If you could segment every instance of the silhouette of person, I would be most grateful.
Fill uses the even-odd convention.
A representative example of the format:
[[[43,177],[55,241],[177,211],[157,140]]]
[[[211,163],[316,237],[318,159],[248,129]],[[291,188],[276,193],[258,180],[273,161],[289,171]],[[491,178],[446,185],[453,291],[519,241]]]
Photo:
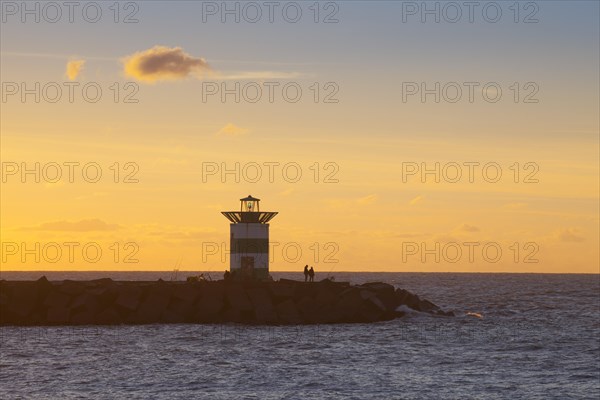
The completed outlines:
[[[310,282],[314,282],[314,277],[315,273],[313,268],[312,265],[308,272],[309,273],[310,281]]]
[[[308,265],[305,265],[304,270],[305,282],[307,282],[308,281],[309,273]]]

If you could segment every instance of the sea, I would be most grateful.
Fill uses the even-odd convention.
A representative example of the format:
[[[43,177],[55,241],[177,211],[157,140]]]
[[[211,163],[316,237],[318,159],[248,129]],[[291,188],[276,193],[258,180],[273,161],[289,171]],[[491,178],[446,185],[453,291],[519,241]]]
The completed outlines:
[[[554,274],[388,273],[335,273],[335,280],[358,284],[375,281],[386,282],[410,291],[456,313],[456,317],[444,317],[412,312],[399,319],[382,323],[297,326],[198,325],[194,324],[97,327],[0,327],[0,399],[358,399],[600,399],[600,275]],[[111,278],[115,280],[184,280],[191,272],[44,272],[49,280]],[[40,278],[40,272],[0,272],[0,279],[25,280]],[[302,273],[272,273],[274,278],[302,279]],[[205,275],[213,279],[221,278],[214,273]]]

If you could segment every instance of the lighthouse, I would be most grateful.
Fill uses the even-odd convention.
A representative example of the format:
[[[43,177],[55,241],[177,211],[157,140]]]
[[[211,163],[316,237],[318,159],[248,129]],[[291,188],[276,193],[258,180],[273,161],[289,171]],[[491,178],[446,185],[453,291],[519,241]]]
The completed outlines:
[[[260,199],[250,196],[240,199],[240,211],[225,211],[221,213],[231,222],[230,227],[230,271],[235,279],[249,279],[266,280],[269,275],[269,221],[279,213],[260,211],[259,205]]]

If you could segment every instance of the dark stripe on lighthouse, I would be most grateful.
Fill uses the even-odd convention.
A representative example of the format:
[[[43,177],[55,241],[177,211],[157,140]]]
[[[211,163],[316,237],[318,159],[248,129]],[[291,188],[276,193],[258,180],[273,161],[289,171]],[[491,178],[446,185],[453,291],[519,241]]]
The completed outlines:
[[[231,253],[234,254],[268,253],[269,247],[269,238],[260,239],[246,238],[244,239],[232,239],[231,244]]]

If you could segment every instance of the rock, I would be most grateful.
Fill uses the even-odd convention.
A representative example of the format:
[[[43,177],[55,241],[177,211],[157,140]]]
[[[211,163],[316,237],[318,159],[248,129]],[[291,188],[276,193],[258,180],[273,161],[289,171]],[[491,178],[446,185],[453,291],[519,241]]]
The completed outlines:
[[[244,287],[240,284],[230,284],[226,286],[226,299],[228,304],[230,308],[237,310],[241,312],[246,311],[252,311],[252,305]]]
[[[302,320],[298,311],[295,303],[290,299],[288,299],[277,305],[276,309],[279,321],[286,323],[293,324],[301,324]]]
[[[163,322],[172,323],[176,323],[193,322],[196,312],[195,303],[201,294],[201,285],[196,284],[176,283],[172,293],[171,300],[167,308],[163,313],[161,318]]]
[[[364,299],[361,297],[359,289],[353,287],[347,289],[341,293],[339,299],[334,306],[333,309],[336,321],[334,322],[361,322],[361,318],[359,318],[359,312],[363,303]]]
[[[198,322],[217,322],[219,319],[220,313],[223,309],[225,305],[224,297],[225,293],[223,285],[213,284],[208,284],[202,286],[202,293],[197,306],[194,320]]]
[[[76,312],[72,310],[70,320],[69,320],[72,325],[92,325],[96,323],[95,314],[89,310],[84,310]]]
[[[409,293],[407,290],[398,288],[397,290],[396,288],[394,295],[396,303],[399,305],[405,304],[405,300]]]
[[[376,296],[373,296],[368,299],[368,303],[373,304],[380,312],[384,313],[384,312],[388,311],[388,309],[382,301]]]
[[[323,318],[323,315],[318,312],[319,308],[317,304],[313,298],[307,296],[302,298],[296,305],[299,312],[304,322],[309,323],[313,323],[320,322],[319,320]]]
[[[10,297],[12,293],[10,286],[6,284],[6,281],[2,280],[0,282],[0,323],[2,325],[11,323],[14,319],[14,315],[12,313],[9,309],[10,302]]]
[[[91,280],[90,283],[91,284],[96,287],[110,287],[115,285],[115,282],[110,278],[99,278],[101,279]]]
[[[98,314],[95,319],[95,323],[101,325],[116,325],[122,323],[122,319],[119,313],[113,308],[109,307]]]
[[[17,320],[25,320],[34,310],[38,301],[39,291],[39,285],[35,282],[24,282],[14,289],[7,308],[14,315]]]
[[[69,280],[65,280],[60,284],[56,287],[59,291],[72,297],[79,295],[85,290],[85,286],[83,282]]]
[[[280,280],[279,282],[274,282],[269,284],[268,286],[273,297],[276,302],[280,302],[288,299],[294,297],[294,284],[289,283],[284,280]]]
[[[395,293],[395,289],[392,285],[380,282],[376,282],[372,283],[367,283],[360,286],[376,292],[376,297],[385,305],[386,309],[390,311],[396,309],[400,304],[397,300]]]
[[[63,325],[69,322],[70,312],[68,308],[64,307],[50,307],[47,312],[46,319],[49,324],[58,325]]]
[[[115,301],[119,295],[119,287],[114,283],[110,285],[104,285],[87,290],[86,293],[95,296],[101,308],[105,308],[114,304]]]
[[[403,289],[397,289],[396,293],[395,295],[398,301],[398,305],[405,305],[415,310],[420,311],[420,299],[418,296]]]
[[[439,307],[431,302],[427,300],[420,300],[418,305],[419,311],[431,313],[437,312],[439,309]]]
[[[254,313],[254,321],[260,324],[265,323],[273,323],[277,322],[278,318],[269,293],[266,288],[258,286],[260,287],[252,287],[246,290],[252,304]]]
[[[180,323],[193,322],[195,310],[195,306],[193,301],[179,299],[172,297],[172,298],[166,310],[164,310],[162,315],[161,320],[168,323]]]
[[[156,323],[160,322],[163,313],[169,304],[171,297],[171,289],[167,286],[163,284],[158,284],[149,288],[148,288],[143,300],[137,309],[134,319],[135,323]]]
[[[396,310],[400,304],[416,310],[442,316],[453,316],[453,312],[445,312],[433,303],[403,289],[396,289],[380,281],[357,286],[325,280],[320,282],[310,283],[288,280],[276,282],[240,282],[206,281],[188,284],[180,282],[114,282],[110,278],[86,282],[68,281],[53,284],[43,277],[36,281],[14,282],[0,281],[0,325],[63,325],[141,323],[208,323],[237,322],[247,324],[294,324],[370,322],[387,320],[404,315]]]
[[[185,302],[194,302],[200,295],[200,285],[194,284],[190,284],[184,283],[186,284],[177,284],[177,287],[173,290],[172,296],[177,299],[182,300]]]
[[[367,300],[373,297],[376,297],[376,294],[373,292],[369,290],[360,290],[359,292],[361,297],[363,300]]]
[[[310,298],[314,298],[319,288],[318,284],[312,283],[297,283],[294,288],[294,298],[297,303],[306,297]]]
[[[394,286],[386,283],[378,282],[372,282],[370,283],[366,283],[360,286],[366,288],[367,288],[378,293],[385,292],[394,292],[395,290]]]
[[[139,304],[142,293],[142,289],[138,286],[127,284],[125,284],[120,287],[118,291],[119,293],[117,298],[115,301],[115,305],[123,308],[127,310],[132,311],[136,310]]]
[[[333,305],[336,299],[336,297],[330,288],[326,287],[320,287],[315,297],[315,303],[320,307],[327,307]]]
[[[47,308],[65,308],[71,300],[71,297],[68,295],[58,291],[59,290],[53,290],[47,295],[43,302],[43,306]]]
[[[82,311],[84,311],[92,315],[94,315],[98,312],[101,307],[101,304],[98,296],[91,293],[85,292],[75,298],[70,305],[72,312],[76,314]]]

